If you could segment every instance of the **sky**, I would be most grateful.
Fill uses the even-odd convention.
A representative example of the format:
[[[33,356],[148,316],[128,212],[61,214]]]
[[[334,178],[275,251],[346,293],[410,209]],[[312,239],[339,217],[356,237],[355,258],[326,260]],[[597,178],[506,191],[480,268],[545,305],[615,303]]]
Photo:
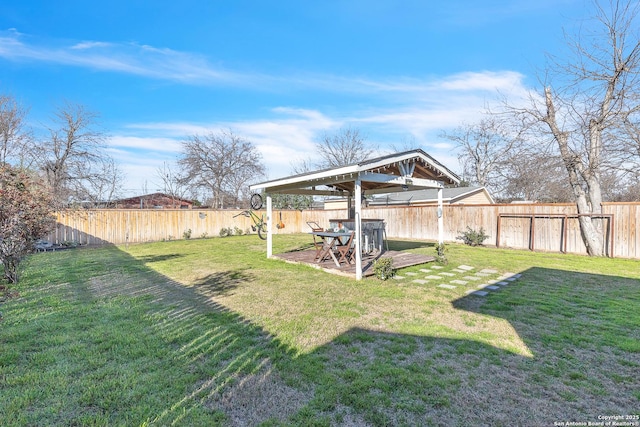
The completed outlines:
[[[486,107],[498,102],[498,98],[521,99],[539,83],[538,75],[547,62],[545,53],[562,54],[564,29],[575,27],[592,14],[587,0],[449,0],[325,0],[321,1],[217,0],[111,0],[107,2],[24,0],[0,2],[0,94],[10,95],[29,110],[28,122],[36,134],[46,129],[56,108],[66,102],[81,104],[99,115],[99,125],[107,136],[107,149],[125,175],[125,195],[162,190],[157,170],[179,159],[181,142],[191,136],[230,131],[251,141],[262,155],[269,180],[291,175],[293,165],[313,157],[315,144],[325,135],[333,135],[346,128],[357,129],[382,155],[406,148],[421,148],[453,171],[460,172],[455,146],[442,135],[463,124],[478,121]]]

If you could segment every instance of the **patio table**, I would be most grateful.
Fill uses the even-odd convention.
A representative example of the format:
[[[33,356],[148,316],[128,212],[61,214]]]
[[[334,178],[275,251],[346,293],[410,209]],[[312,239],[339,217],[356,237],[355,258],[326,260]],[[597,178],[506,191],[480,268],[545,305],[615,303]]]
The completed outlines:
[[[339,269],[340,264],[335,254],[337,246],[342,246],[347,244],[352,233],[346,232],[313,231],[311,234],[321,237],[324,242],[323,248],[316,262],[319,263],[325,260],[329,255],[333,260],[335,264]]]

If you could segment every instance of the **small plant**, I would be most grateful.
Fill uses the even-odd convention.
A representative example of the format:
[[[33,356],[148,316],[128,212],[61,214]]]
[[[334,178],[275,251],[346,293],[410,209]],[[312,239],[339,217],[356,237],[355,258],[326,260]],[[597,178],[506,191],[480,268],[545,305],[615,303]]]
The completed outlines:
[[[436,260],[437,262],[444,265],[448,264],[448,260],[445,253],[447,249],[444,243],[438,243],[435,248],[436,250],[436,255],[437,253]]]
[[[231,227],[227,227],[225,228],[221,228],[219,235],[221,237],[226,237],[233,236],[234,234],[234,229],[231,228]]]
[[[483,243],[489,236],[485,234],[484,229],[481,227],[479,231],[474,230],[467,226],[467,230],[464,232],[460,232],[460,235],[455,238],[461,240],[466,244],[472,246],[481,246]]]
[[[235,228],[234,226],[234,234],[238,236],[243,235],[243,230],[236,226]]]
[[[188,229],[183,232],[183,238],[187,240],[191,238],[192,232],[192,230],[190,229]]]
[[[378,279],[385,280],[394,276],[395,274],[395,270],[393,266],[393,258],[389,257],[382,257],[374,261],[373,270],[375,275]]]
[[[200,236],[201,239],[205,239],[208,238],[208,234],[207,232],[203,232]]]

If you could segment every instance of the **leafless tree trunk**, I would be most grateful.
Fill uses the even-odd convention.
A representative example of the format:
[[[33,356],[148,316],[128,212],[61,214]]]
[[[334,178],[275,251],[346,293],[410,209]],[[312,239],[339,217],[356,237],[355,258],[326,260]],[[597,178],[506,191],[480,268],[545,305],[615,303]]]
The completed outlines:
[[[531,107],[513,110],[523,118],[533,119],[530,125],[542,124],[538,129],[542,137],[546,132],[553,137],[564,165],[578,211],[582,237],[589,254],[593,256],[605,255],[605,247],[602,215],[602,171],[620,168],[625,160],[610,154],[625,151],[625,123],[637,123],[640,106],[640,40],[636,20],[639,4],[620,0],[610,0],[607,11],[596,2],[597,29],[601,30],[600,34],[591,31],[586,38],[567,39],[574,55],[553,61],[553,66],[547,70],[549,78],[556,72],[558,84],[546,83],[540,95],[531,95]]]

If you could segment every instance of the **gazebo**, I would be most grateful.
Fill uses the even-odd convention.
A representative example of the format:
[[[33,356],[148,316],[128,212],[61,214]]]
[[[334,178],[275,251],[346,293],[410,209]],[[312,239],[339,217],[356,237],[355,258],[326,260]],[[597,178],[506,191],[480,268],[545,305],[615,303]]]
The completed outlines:
[[[353,215],[355,226],[356,280],[362,279],[362,201],[365,195],[380,194],[429,188],[438,189],[438,217],[439,243],[443,242],[442,189],[446,186],[458,185],[460,181],[458,176],[422,150],[418,149],[376,158],[349,165],[306,173],[250,185],[251,192],[265,191],[266,195],[267,223],[267,257],[272,257],[272,229],[273,223],[272,194],[288,194],[334,196],[348,197],[350,215]]]

